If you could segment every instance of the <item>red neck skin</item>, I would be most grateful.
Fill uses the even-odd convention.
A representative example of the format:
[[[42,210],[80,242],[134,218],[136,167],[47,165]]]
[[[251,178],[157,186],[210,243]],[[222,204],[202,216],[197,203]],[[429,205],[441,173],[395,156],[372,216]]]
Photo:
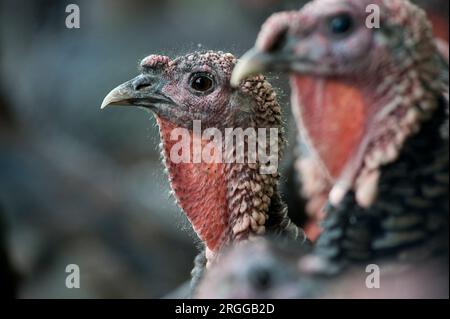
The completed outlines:
[[[293,89],[294,109],[303,137],[326,172],[332,184],[345,175],[350,179],[354,179],[356,172],[355,167],[359,167],[364,151],[365,137],[369,129],[369,121],[373,111],[368,105],[366,96],[359,90],[353,86],[331,79],[326,79],[293,75],[291,79]]]
[[[178,141],[172,141],[170,135],[173,129],[178,126],[157,116],[157,121],[159,125],[166,167],[167,167],[171,186],[173,190],[178,204],[184,212],[198,235],[210,251],[217,252],[224,243],[228,234],[230,214],[228,210],[227,189],[227,184],[225,169],[225,164],[191,163],[174,163],[170,158],[170,150]],[[202,141],[201,137],[195,136],[191,132],[191,153],[193,148],[192,145],[194,139],[200,139],[203,146],[207,141]]]
[[[443,17],[438,13],[431,12],[433,13],[429,13],[429,17],[433,25],[433,29],[435,36],[444,40],[449,41],[449,35],[448,20]]]

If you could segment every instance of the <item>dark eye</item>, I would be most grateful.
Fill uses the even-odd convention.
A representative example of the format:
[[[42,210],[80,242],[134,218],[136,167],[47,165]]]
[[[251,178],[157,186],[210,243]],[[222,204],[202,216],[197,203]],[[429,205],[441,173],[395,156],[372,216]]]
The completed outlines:
[[[341,14],[330,18],[328,22],[328,26],[331,32],[336,35],[343,35],[351,31],[354,25],[354,22],[352,16],[348,14]]]
[[[191,85],[190,83],[192,89],[198,92],[207,92],[213,88],[214,82],[211,76],[210,76],[206,74],[195,74],[192,78],[191,83]]]

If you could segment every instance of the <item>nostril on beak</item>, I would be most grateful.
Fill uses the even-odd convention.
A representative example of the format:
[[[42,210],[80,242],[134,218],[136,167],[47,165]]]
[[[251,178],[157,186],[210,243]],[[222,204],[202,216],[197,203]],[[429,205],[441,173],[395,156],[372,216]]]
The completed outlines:
[[[150,84],[137,84],[139,85],[135,86],[135,90],[136,90],[138,91],[150,86],[152,85]]]
[[[139,91],[148,87],[152,86],[153,82],[152,79],[151,79],[147,77],[140,77],[133,82],[133,88],[135,91]]]

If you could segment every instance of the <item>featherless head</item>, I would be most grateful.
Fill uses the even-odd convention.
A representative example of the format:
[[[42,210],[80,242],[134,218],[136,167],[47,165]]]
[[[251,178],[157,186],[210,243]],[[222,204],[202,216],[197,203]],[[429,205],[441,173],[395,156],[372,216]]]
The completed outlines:
[[[102,108],[112,104],[127,105],[135,105],[150,109],[160,117],[178,126],[183,127],[191,125],[193,120],[200,120],[205,128],[210,127],[222,128],[227,127],[241,126],[256,127],[279,126],[281,122],[279,105],[276,101],[273,89],[263,76],[255,76],[247,81],[237,90],[228,85],[236,60],[232,54],[228,53],[209,51],[202,51],[185,55],[172,60],[167,56],[151,55],[143,59],[140,65],[140,75],[112,91],[104,100]]]
[[[264,175],[260,170],[262,163],[260,153],[255,154],[256,162],[249,162],[250,143],[247,135],[240,142],[232,140],[232,149],[226,149],[226,133],[224,144],[218,144],[215,133],[206,137],[204,133],[209,129],[218,129],[214,132],[224,133],[228,129],[246,131],[252,129],[259,134],[259,129],[265,129],[266,134],[261,141],[257,135],[257,144],[253,150],[259,150],[264,144],[274,151],[277,159],[284,143],[280,107],[277,101],[275,92],[263,76],[258,75],[243,81],[238,88],[233,88],[229,83],[236,60],[232,54],[220,52],[204,51],[191,53],[173,60],[164,56],[152,55],[142,60],[140,67],[140,75],[114,89],[104,100],[102,107],[114,104],[139,106],[150,110],[155,114],[160,130],[162,151],[172,190],[179,205],[187,216],[200,238],[206,245],[209,257],[213,256],[223,246],[231,242],[247,238],[251,235],[263,235],[271,204],[281,206],[276,192],[278,176],[277,170]],[[181,162],[173,159],[178,155],[180,136],[176,130],[181,128],[189,132],[187,137],[190,150]],[[245,162],[226,162],[225,157],[229,153],[237,156],[239,146],[243,146]],[[213,156],[212,161],[205,161],[202,156],[206,153]],[[202,131],[196,132],[195,127],[196,121],[200,121]],[[274,145],[269,137],[272,137],[271,128],[275,131]],[[223,158],[216,161],[218,153],[223,153]],[[278,200],[272,202],[272,196]]]
[[[349,190],[355,190],[359,204],[366,207],[372,204],[376,196],[380,167],[393,161],[397,158],[406,139],[419,131],[421,122],[429,118],[437,106],[442,87],[440,77],[441,67],[430,24],[424,11],[405,0],[314,0],[299,11],[274,14],[263,26],[255,47],[247,53],[236,67],[232,77],[232,84],[236,85],[248,75],[266,70],[280,70],[290,73],[293,111],[302,135],[327,175],[333,191],[329,195],[333,204],[338,204]]]
[[[406,0],[316,0],[307,4],[301,11],[283,12],[275,14],[265,22],[256,42],[255,49],[243,57],[244,63],[250,55],[259,54],[252,62],[259,63],[259,68],[271,69],[313,74],[321,76],[347,76],[351,78],[366,79],[390,70],[385,67],[395,68],[399,71],[409,67],[412,62],[423,67],[424,61],[432,59],[434,52],[434,42],[431,25],[427,19],[425,12]],[[235,72],[232,84],[237,84],[242,76],[238,77],[239,72]]]

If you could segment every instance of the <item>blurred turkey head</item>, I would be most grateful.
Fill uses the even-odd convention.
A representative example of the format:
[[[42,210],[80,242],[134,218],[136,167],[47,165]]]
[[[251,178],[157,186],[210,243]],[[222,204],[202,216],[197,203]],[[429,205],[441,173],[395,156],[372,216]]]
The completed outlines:
[[[203,299],[217,298],[222,299],[270,299],[299,298],[303,296],[304,290],[308,288],[305,282],[300,287],[299,274],[296,268],[296,261],[303,253],[303,248],[294,242],[289,242],[264,238],[260,238],[252,242],[241,243],[225,252],[210,268],[198,288],[195,297]]]
[[[285,12],[273,15],[263,26],[254,48],[247,53],[236,67],[232,77],[232,85],[238,85],[246,76],[264,71],[282,71],[290,73],[292,108],[301,134],[327,176],[331,191],[329,199],[333,205],[338,205],[349,191],[355,191],[358,205],[368,208],[376,198],[380,167],[396,160],[405,141],[419,131],[421,122],[429,118],[438,105],[438,97],[443,89],[439,79],[440,69],[439,59],[430,25],[424,11],[404,0],[316,0],[308,4],[300,11]]]
[[[448,284],[438,284],[448,282],[448,261],[447,257],[425,260],[415,263],[381,260],[376,263],[356,263],[337,275],[313,274],[302,270],[302,264],[311,262],[311,257],[305,247],[291,241],[267,238],[259,238],[252,242],[241,243],[228,250],[213,263],[200,284],[194,297],[202,299],[395,299],[402,298],[411,299],[448,298]]]

